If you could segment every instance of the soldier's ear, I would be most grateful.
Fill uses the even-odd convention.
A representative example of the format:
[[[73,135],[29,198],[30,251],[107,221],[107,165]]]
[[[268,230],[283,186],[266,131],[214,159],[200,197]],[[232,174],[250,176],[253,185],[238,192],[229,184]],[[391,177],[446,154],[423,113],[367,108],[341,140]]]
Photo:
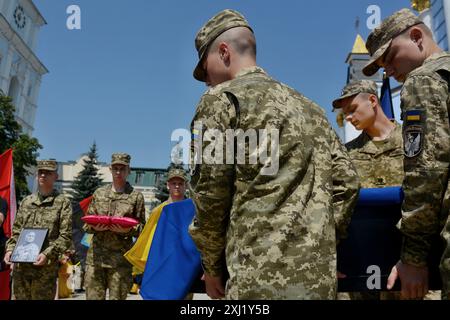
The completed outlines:
[[[421,29],[417,27],[413,27],[410,31],[409,33],[410,39],[420,47],[422,46],[423,37],[423,33]]]
[[[230,53],[228,44],[224,42],[220,43],[218,50],[219,51],[219,55],[221,60],[227,63],[229,61],[230,57]]]
[[[379,102],[377,96],[373,94],[370,94],[369,97],[369,101],[372,108],[376,108],[376,106],[377,106]]]

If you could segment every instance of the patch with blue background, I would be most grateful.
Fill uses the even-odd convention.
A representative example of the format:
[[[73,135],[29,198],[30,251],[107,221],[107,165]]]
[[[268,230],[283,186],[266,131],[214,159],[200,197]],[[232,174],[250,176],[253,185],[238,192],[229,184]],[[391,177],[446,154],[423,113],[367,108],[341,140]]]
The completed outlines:
[[[406,111],[404,121],[406,121],[408,123],[415,123],[422,122],[423,118],[423,111],[421,110],[409,110],[411,111]]]

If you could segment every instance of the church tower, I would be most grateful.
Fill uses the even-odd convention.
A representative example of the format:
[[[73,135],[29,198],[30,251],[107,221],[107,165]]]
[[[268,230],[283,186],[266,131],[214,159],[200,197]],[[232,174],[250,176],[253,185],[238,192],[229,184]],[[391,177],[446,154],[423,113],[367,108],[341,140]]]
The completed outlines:
[[[365,76],[362,72],[363,67],[366,65],[370,58],[369,54],[366,48],[365,43],[361,36],[357,34],[353,47],[351,51],[348,55],[346,61],[348,65],[347,79],[346,84],[356,81],[363,80],[372,80],[377,82],[381,84],[382,80],[382,75],[381,70],[377,73],[370,77]],[[337,121],[340,127],[344,127],[343,134],[343,139],[344,143],[351,141],[359,135],[360,131],[356,130],[351,123],[347,123],[343,118],[343,115],[340,111],[337,117]]]

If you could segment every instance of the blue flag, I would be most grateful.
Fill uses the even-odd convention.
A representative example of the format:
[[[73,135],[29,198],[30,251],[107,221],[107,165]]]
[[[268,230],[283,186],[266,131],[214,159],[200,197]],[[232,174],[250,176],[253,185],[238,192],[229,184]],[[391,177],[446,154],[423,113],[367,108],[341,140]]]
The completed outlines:
[[[157,225],[147,260],[140,292],[143,299],[150,300],[173,300],[184,299],[201,270],[201,261],[200,254],[188,232],[188,227],[194,216],[195,212],[195,208],[191,198],[183,201],[172,203],[164,207]]]
[[[390,85],[389,77],[385,77],[383,81],[382,87],[381,90],[381,98],[380,100],[382,109],[387,117],[387,118],[392,119],[390,120],[395,119],[394,115],[392,99]]]

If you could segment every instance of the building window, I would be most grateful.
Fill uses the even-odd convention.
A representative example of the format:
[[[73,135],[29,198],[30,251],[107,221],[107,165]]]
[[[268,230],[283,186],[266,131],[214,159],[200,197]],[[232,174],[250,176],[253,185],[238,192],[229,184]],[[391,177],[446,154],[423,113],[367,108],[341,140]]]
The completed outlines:
[[[143,183],[145,172],[141,171],[137,171],[136,174],[135,181],[135,185],[143,185]]]

